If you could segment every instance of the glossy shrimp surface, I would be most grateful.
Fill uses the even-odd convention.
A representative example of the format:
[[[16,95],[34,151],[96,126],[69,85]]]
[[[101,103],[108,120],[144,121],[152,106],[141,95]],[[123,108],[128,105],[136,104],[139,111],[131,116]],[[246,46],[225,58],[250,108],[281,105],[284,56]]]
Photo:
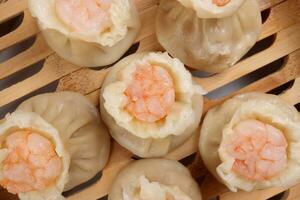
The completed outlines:
[[[212,0],[212,3],[220,7],[227,5],[231,0]]]
[[[111,26],[110,16],[108,12],[111,5],[110,0],[55,0],[56,13],[61,20],[70,27],[76,31],[89,32],[100,32],[110,28],[110,24]]]
[[[287,142],[282,132],[278,129],[268,124],[266,124],[257,120],[247,120],[239,123],[234,129],[234,136],[229,147],[229,152],[235,159],[232,170],[238,174],[248,179],[252,180],[256,180],[260,181],[267,180],[279,174],[284,170],[287,165]]]
[[[25,130],[21,130],[13,133],[7,137],[3,146],[8,149],[9,153],[3,163],[2,173],[3,177],[1,178],[0,185],[7,189],[9,192],[14,194],[41,190],[52,184],[54,184],[61,172],[62,168],[62,164],[60,159],[56,154],[54,145],[45,137],[37,133]]]
[[[171,111],[172,107],[175,102],[175,91],[173,81],[168,71],[161,67],[148,64],[147,65],[139,66],[135,72],[133,79],[125,91],[125,94],[128,98],[129,103],[126,106],[126,110],[137,118],[138,120],[151,123],[155,122],[162,119]]]

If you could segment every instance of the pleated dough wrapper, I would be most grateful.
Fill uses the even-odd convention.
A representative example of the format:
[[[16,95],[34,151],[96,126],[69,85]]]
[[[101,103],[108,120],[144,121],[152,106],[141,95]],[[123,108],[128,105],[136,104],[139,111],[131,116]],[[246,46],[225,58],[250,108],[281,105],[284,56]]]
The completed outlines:
[[[230,16],[234,14],[246,0],[230,0],[226,5],[222,6],[218,6],[213,3],[213,0],[178,0],[178,2],[179,2],[187,8],[193,9],[196,13],[199,18],[222,18]]]
[[[80,66],[91,67],[105,66],[113,63],[119,59],[130,47],[133,43],[139,32],[141,26],[138,13],[132,0],[112,0],[112,5],[109,11],[110,12],[113,25],[110,31],[102,32],[97,34],[93,34],[86,32],[74,32],[57,16],[55,8],[55,0],[29,0],[28,4],[32,15],[37,19],[39,27],[41,30],[49,46],[59,55],[63,58],[72,63]]]
[[[132,152],[140,157],[160,157],[165,155],[169,152],[181,145],[191,136],[198,126],[202,115],[203,99],[202,95],[205,93],[199,84],[193,83],[191,74],[185,69],[183,64],[177,58],[173,59],[166,53],[139,53],[126,57],[115,65],[108,74],[105,79],[102,86],[100,96],[100,107],[102,119],[106,123],[113,138],[120,144]],[[167,116],[162,124],[150,123],[142,122],[133,118],[124,108],[128,100],[124,93],[130,79],[136,68],[136,64],[142,64],[144,63],[151,63],[164,68],[168,71],[174,82],[175,88],[176,101],[172,110]]]
[[[239,189],[246,191],[251,191],[257,189],[263,189],[273,187],[289,187],[299,182],[300,178],[300,116],[297,110],[277,96],[273,95],[255,92],[239,95],[210,110],[205,117],[201,131],[199,147],[202,158],[209,171],[220,181],[227,185],[229,189],[235,192]],[[228,154],[226,150],[221,148],[220,145],[223,140],[227,140],[233,133],[233,128],[237,123],[249,119],[256,119],[279,128],[283,132],[288,144],[287,150],[288,164],[284,171],[278,175],[266,181],[250,181],[233,173],[231,169],[234,159]]]
[[[57,129],[64,143],[71,158],[71,161],[69,171],[69,180],[65,186],[64,191],[71,189],[76,186],[87,181],[93,177],[103,169],[108,160],[110,149],[110,140],[107,129],[102,123],[97,110],[95,106],[80,94],[73,92],[56,92],[54,93],[48,93],[35,96],[23,102],[17,109],[26,112],[34,112],[40,116],[55,128]]]
[[[32,112],[17,111],[11,114],[7,114],[4,119],[0,123],[0,180],[1,176],[2,163],[5,159],[8,154],[8,150],[5,148],[1,148],[1,144],[5,138],[15,130],[22,129],[31,129],[40,132],[44,136],[51,140],[55,147],[55,151],[57,155],[61,160],[62,166],[62,170],[55,184],[56,185],[49,186],[43,190],[39,191],[35,191],[23,193],[19,193],[18,195],[21,200],[61,200],[65,198],[61,195],[68,180],[68,171],[70,163],[70,156],[57,130],[50,124],[38,115]]]
[[[201,18],[197,16],[197,12],[192,8],[185,7],[177,0],[161,0],[156,18],[156,34],[160,43],[172,56],[180,59],[185,65],[202,71],[211,72],[220,72],[230,67],[243,57],[255,43],[260,35],[262,23],[259,7],[257,0],[246,0],[238,10],[231,16],[223,18]]]
[[[139,160],[128,166],[119,173],[112,186],[108,199],[111,200],[138,200],[142,199],[147,200],[167,200],[164,194],[167,193],[171,194],[175,199],[173,200],[200,200],[202,199],[198,184],[194,180],[187,169],[183,165],[176,161],[161,159],[146,159],[142,160]]]

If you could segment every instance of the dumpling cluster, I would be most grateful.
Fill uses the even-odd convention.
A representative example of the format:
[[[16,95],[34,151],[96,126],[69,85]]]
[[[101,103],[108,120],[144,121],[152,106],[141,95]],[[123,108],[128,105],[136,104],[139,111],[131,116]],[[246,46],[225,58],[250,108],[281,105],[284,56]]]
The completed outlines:
[[[228,68],[240,60],[255,43],[260,35],[262,23],[259,7],[257,0],[205,0],[201,1],[197,0],[161,0],[156,19],[156,32],[158,40],[163,47],[174,57],[179,58],[185,65],[202,71],[211,72],[220,72]]]
[[[100,108],[102,117],[109,129],[111,134],[117,142],[137,155],[141,157],[157,157],[165,155],[185,142],[198,127],[202,113],[203,95],[205,93],[201,86],[193,82],[191,74],[185,69],[183,64],[177,58],[172,58],[166,53],[142,53],[129,56],[119,62],[113,67],[106,77],[102,86],[100,97]]]
[[[167,52],[151,52],[137,53],[124,58],[114,65],[106,75],[100,91],[100,112],[82,95],[72,92],[60,92],[44,94],[33,97],[20,104],[16,111],[7,115],[0,123],[0,185],[24,200],[53,200],[64,199],[61,192],[69,190],[89,180],[103,169],[108,160],[110,149],[110,139],[108,133],[121,145],[139,157],[153,159],[142,159],[131,164],[120,172],[113,184],[109,196],[109,200],[202,200],[199,187],[186,168],[176,161],[152,158],[165,156],[186,142],[196,130],[200,123],[203,106],[203,95],[207,93],[193,79],[191,74],[183,65],[209,72],[221,72],[234,64],[244,56],[257,40],[260,34],[262,21],[257,0],[160,0],[156,18],[156,32],[158,40]],[[205,164],[212,174],[232,191],[242,190],[247,191],[272,187],[290,186],[300,182],[300,115],[296,109],[276,96],[262,93],[248,93],[237,96],[210,110],[204,120],[200,135],[199,150]],[[38,22],[41,31],[50,47],[63,58],[75,64],[90,67],[104,66],[115,62],[127,51],[137,37],[141,25],[133,0],[29,0],[29,9]]]
[[[59,92],[55,93],[42,94],[31,98],[22,103],[15,112],[6,115],[0,124],[0,185],[4,187],[11,193],[18,194],[21,199],[39,200],[44,199],[54,200],[63,198],[61,193],[81,184],[89,180],[102,170],[108,159],[110,148],[110,141],[108,133],[101,121],[97,109],[83,96],[73,92]]]
[[[87,67],[91,67],[104,66],[112,63],[118,60],[129,48],[133,43],[140,29],[140,20],[134,4],[131,0],[45,0],[41,1],[37,0],[29,0],[29,8],[33,16],[37,18],[38,24],[49,46],[58,54],[63,58],[74,64]]]
[[[248,94],[239,95],[214,108],[208,112],[204,120],[201,131],[199,147],[202,158],[207,167],[215,177],[228,186],[229,189],[235,192],[239,189],[247,191],[272,187],[290,187],[300,181],[300,164],[299,160],[300,144],[300,115],[294,106],[290,105],[275,95],[260,93],[246,93]]]

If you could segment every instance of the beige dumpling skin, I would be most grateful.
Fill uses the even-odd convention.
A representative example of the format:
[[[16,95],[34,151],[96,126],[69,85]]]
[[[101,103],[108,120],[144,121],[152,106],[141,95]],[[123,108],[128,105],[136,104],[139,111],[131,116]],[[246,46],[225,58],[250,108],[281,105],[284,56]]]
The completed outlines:
[[[17,194],[20,200],[61,200],[65,199],[62,195],[65,185],[68,181],[69,177],[70,155],[57,129],[37,114],[33,112],[27,112],[18,110],[12,113],[8,113],[0,122],[0,187],[5,189],[10,193]]]
[[[110,140],[108,132],[101,120],[98,111],[92,103],[82,95],[77,93],[64,91],[64,92],[47,93],[35,96],[21,103],[16,111],[33,112],[37,114],[58,130],[60,136],[71,158],[69,172],[69,179],[63,191],[69,190],[78,185],[87,181],[93,177],[103,169],[109,158],[110,146]]]
[[[170,199],[179,200],[200,200],[202,199],[200,190],[198,185],[191,175],[187,168],[178,162],[164,159],[143,159],[135,162],[129,165],[119,173],[117,177],[113,183],[109,196],[109,200],[122,200],[137,199],[141,198],[149,200],[154,199],[167,200],[168,198],[164,198],[164,194],[171,195]],[[135,189],[141,191],[134,193]]]
[[[199,148],[201,156],[206,166],[209,170],[218,180],[226,185],[231,190],[235,192],[239,190],[250,191],[258,189],[264,189],[272,187],[290,187],[300,181],[300,176],[296,175],[300,171],[299,158],[298,154],[300,150],[299,146],[300,142],[300,137],[299,133],[300,127],[300,116],[295,107],[286,102],[279,97],[274,95],[257,92],[238,95],[226,101],[222,104],[208,111],[204,119],[201,129],[199,144]],[[270,147],[270,150],[266,151],[268,154],[263,153],[263,148],[259,148],[258,157],[252,157],[253,154],[247,154],[251,159],[255,159],[255,173],[251,178],[249,172],[242,175],[233,170],[237,161],[232,155],[231,145],[237,144],[241,146],[234,147],[236,152],[240,152],[239,148],[244,150],[242,152],[248,153],[248,149],[237,142],[242,140],[241,134],[248,137],[247,134],[257,134],[256,138],[261,138],[258,142],[251,139],[253,146],[264,141],[262,134],[264,130],[251,132],[251,129],[260,129],[254,126],[262,124],[272,128],[273,132],[283,134],[282,138],[276,136],[280,143],[275,145],[277,148],[281,142],[286,143],[287,147],[281,147],[277,151],[275,147]],[[275,156],[275,162],[278,156],[284,163],[279,172],[270,176],[266,175],[271,172],[269,169],[275,170],[274,163],[265,169],[262,162],[274,159],[270,155]],[[249,123],[249,119],[253,126],[244,129],[236,129],[242,124]],[[260,170],[265,172],[266,177],[259,177]],[[239,138],[234,142],[235,134],[240,134]],[[283,151],[287,151],[286,155],[280,152]],[[244,156],[244,154],[237,154],[239,156]],[[271,136],[269,131],[269,140]],[[251,152],[257,152],[252,149]],[[244,177],[249,175],[250,178]]]
[[[246,0],[233,15],[221,18],[202,18],[198,16],[196,11],[192,8],[188,8],[183,5],[177,0],[161,0],[156,17],[156,33],[159,43],[174,57],[178,57],[186,66],[199,70],[214,73],[220,72],[230,67],[240,60],[256,42],[261,32],[262,20],[257,0]]]
[[[113,63],[119,59],[133,44],[140,30],[141,26],[139,16],[134,3],[132,0],[119,0],[107,1],[112,3],[111,7],[108,12],[110,17],[111,25],[108,29],[97,32],[90,32],[90,30],[85,29],[80,31],[72,29],[69,24],[66,24],[58,14],[56,8],[56,2],[66,0],[46,0],[42,1],[36,0],[29,0],[29,8],[32,16],[36,18],[39,27],[48,45],[61,57],[73,64],[84,67],[99,67],[108,65]],[[94,14],[90,14],[91,19]],[[85,11],[83,7],[81,12]]]
[[[230,16],[234,14],[246,0],[200,0],[202,1],[196,0],[176,0],[179,2],[187,8],[190,8],[196,11],[197,16],[200,18],[222,18]]]
[[[138,156],[144,158],[159,157],[163,156],[183,144],[195,131],[199,124],[202,114],[203,98],[200,86],[193,82],[190,73],[186,71],[182,63],[177,59],[173,59],[165,53],[151,53],[142,53],[134,54],[123,59],[113,66],[111,70],[106,76],[101,89],[100,96],[100,112],[103,120],[107,126],[111,135],[118,143]],[[128,69],[135,66],[135,63],[143,62],[146,60],[165,67],[170,71],[174,70],[171,74],[175,81],[177,86],[175,106],[162,122],[156,123],[147,123],[137,120],[124,110],[127,99],[122,88],[126,87],[126,82],[129,78]],[[185,83],[181,83],[179,80],[185,80]]]

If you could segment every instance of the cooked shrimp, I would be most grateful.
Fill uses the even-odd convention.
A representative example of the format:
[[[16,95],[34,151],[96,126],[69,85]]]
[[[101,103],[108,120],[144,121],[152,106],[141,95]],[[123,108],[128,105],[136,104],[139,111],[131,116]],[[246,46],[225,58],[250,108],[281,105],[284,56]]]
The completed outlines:
[[[126,106],[126,110],[133,115],[139,120],[151,123],[162,119],[170,112],[175,101],[175,93],[173,81],[167,70],[161,67],[148,64],[149,65],[139,66],[135,73],[132,81],[125,91],[125,94],[128,98],[129,103]]]
[[[105,30],[109,28],[111,24],[110,17],[108,12],[111,5],[110,0],[55,0],[56,12],[59,18],[67,25],[76,31],[89,32],[100,32]]]
[[[227,5],[231,0],[212,0],[213,4],[214,4],[220,7]]]
[[[251,180],[266,180],[271,178],[277,175],[282,172],[287,165],[287,143],[282,131],[268,124],[266,124],[257,120],[247,120],[239,123],[234,129],[234,135],[232,139],[232,143],[228,145],[229,149],[229,153],[236,159],[233,165],[232,170],[238,174],[243,176]]]
[[[0,185],[7,189],[10,193],[17,194],[17,193],[41,190],[54,183],[58,177],[61,172],[62,168],[62,164],[60,159],[57,155],[55,151],[54,145],[45,137],[37,133],[26,130],[21,130],[13,133],[7,137],[3,147],[8,149],[9,153],[3,163],[3,178],[0,182]]]

